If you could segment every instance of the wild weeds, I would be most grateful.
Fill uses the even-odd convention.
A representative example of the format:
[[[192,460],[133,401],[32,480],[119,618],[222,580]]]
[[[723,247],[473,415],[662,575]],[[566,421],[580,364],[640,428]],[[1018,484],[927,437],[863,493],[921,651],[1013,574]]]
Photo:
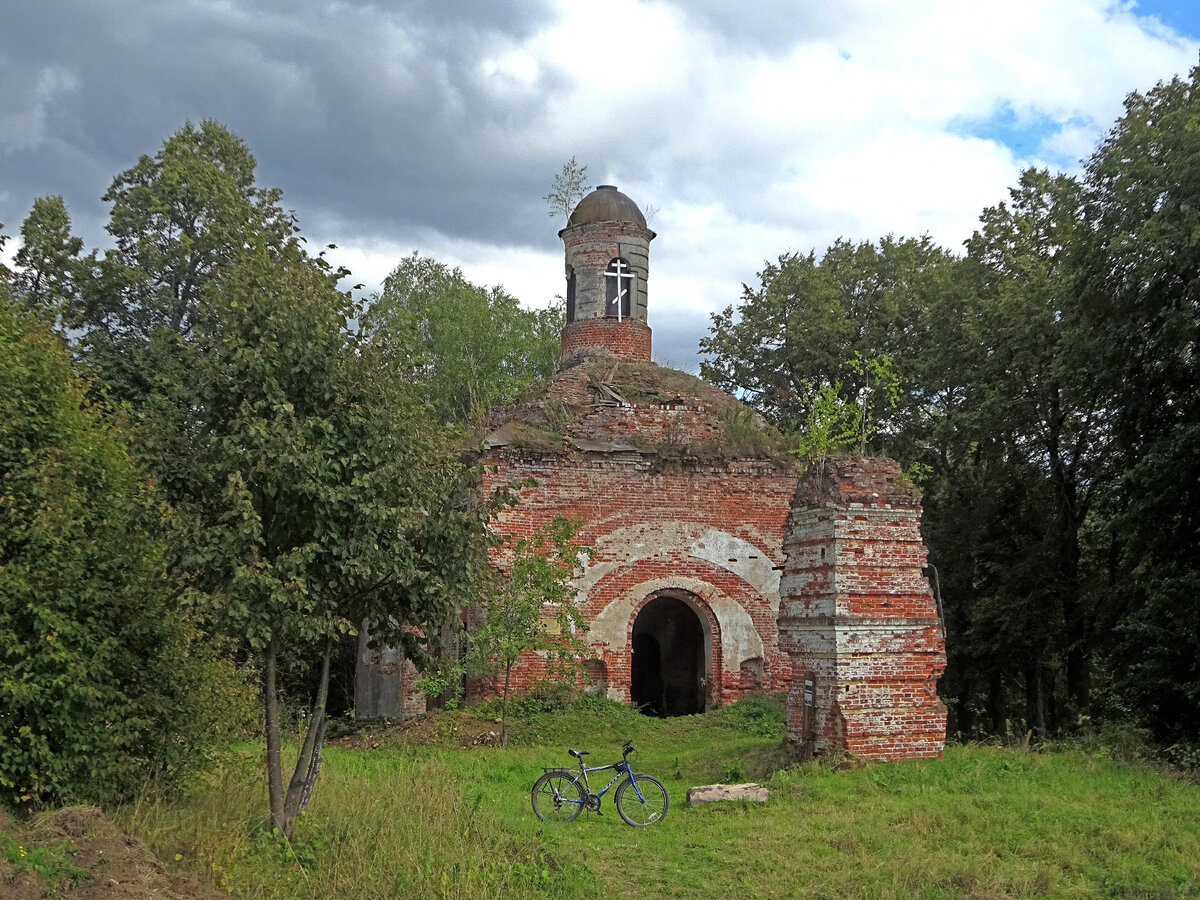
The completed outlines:
[[[513,746],[442,749],[384,742],[376,749],[329,748],[322,780],[291,847],[272,837],[259,811],[263,805],[260,748],[248,747],[188,798],[147,802],[127,812],[125,824],[148,841],[162,859],[209,873],[215,883],[246,898],[711,896],[947,898],[986,893],[1025,897],[1200,897],[1200,788],[1148,766],[1082,747],[1029,752],[1000,747],[952,746],[941,759],[840,768],[820,761],[784,768],[779,750],[782,716],[777,699],[759,698],[699,716],[654,720],[595,698],[563,697],[527,701],[513,716]],[[672,797],[671,811],[663,822],[645,830],[625,827],[605,796],[602,818],[589,813],[567,827],[541,824],[529,809],[529,789],[544,765],[567,765],[566,746],[592,750],[589,762],[607,763],[627,737],[639,746],[635,769],[663,778]],[[685,788],[728,777],[765,782],[773,792],[769,803],[686,807]],[[487,726],[481,716],[463,725],[467,732]]]

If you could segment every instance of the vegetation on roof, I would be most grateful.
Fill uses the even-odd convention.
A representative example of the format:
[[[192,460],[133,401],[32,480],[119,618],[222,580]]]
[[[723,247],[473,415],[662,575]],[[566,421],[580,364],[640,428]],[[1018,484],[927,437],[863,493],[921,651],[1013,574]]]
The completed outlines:
[[[663,459],[718,464],[737,459],[771,460],[780,465],[792,465],[784,436],[746,404],[695,375],[652,363],[621,361],[608,356],[582,361],[559,372],[556,376],[530,385],[511,406],[493,412],[489,421],[490,435],[496,444],[539,452],[568,452],[575,444],[574,438],[595,442],[589,431],[589,418],[605,408],[619,407],[646,408],[656,407],[695,411],[711,420],[710,436],[699,442],[684,427],[661,434],[646,433],[628,438],[645,453],[651,453]]]

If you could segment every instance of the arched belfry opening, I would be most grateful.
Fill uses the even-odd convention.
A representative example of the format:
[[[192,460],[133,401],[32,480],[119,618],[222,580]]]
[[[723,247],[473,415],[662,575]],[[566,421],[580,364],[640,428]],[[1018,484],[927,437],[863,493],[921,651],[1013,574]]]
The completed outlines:
[[[631,314],[631,299],[634,292],[635,278],[634,271],[626,260],[617,256],[610,263],[605,271],[606,287],[605,316],[609,318],[629,319]]]
[[[666,717],[696,714],[704,711],[711,654],[711,628],[689,603],[677,596],[659,595],[650,600],[638,613],[633,626],[630,696],[633,704],[647,715]]]

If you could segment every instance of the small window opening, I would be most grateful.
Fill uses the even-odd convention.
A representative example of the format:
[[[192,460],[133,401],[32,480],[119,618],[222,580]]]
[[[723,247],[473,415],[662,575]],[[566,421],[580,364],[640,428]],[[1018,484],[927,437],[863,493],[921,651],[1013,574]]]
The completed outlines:
[[[631,302],[634,289],[635,274],[627,262],[622,257],[616,257],[610,263],[605,273],[606,289],[606,302],[605,317],[617,317],[618,321],[631,316]]]
[[[576,305],[576,274],[572,268],[568,273],[566,293],[566,309],[565,314],[567,323],[575,321]]]

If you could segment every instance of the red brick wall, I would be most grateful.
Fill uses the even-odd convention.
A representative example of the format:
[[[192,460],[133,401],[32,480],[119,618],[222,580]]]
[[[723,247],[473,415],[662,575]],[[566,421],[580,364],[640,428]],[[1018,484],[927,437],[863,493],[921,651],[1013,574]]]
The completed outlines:
[[[531,478],[538,484],[520,490],[520,503],[504,516],[498,530],[517,537],[530,534],[558,514],[583,520],[579,542],[594,549],[587,573],[582,580],[581,609],[592,628],[589,637],[606,676],[609,697],[629,700],[632,626],[639,610],[661,592],[682,598],[696,611],[709,639],[708,703],[731,702],[756,688],[786,690],[790,681],[790,659],[779,651],[776,624],[778,570],[783,561],[783,535],[797,479],[764,462],[739,461],[722,467],[668,462],[637,453],[581,454],[567,458],[540,458],[509,450],[491,450],[486,459],[485,491]],[[540,660],[525,659],[517,676],[520,689],[529,688],[541,675]],[[507,563],[503,550],[493,555],[501,568]]]
[[[792,659],[795,679],[788,703],[788,744],[794,754],[801,757],[824,752],[844,752],[870,760],[940,756],[945,743],[946,711],[935,688],[945,665],[944,631],[923,570],[927,553],[921,539],[919,495],[903,482],[895,461],[883,459],[830,460],[824,472],[806,479],[799,488],[784,547],[788,557],[781,585],[780,643]],[[813,703],[805,704],[804,680],[813,681]]]
[[[567,324],[562,331],[562,359],[567,362],[591,347],[604,348],[618,358],[627,360],[647,362],[651,361],[652,332],[643,319],[627,318],[619,321],[614,318],[587,318]]]
[[[406,718],[426,711],[426,699],[424,693],[417,688],[416,681],[422,676],[415,666],[410,660],[405,660],[403,669],[402,680],[403,687],[401,692],[403,716]]]

